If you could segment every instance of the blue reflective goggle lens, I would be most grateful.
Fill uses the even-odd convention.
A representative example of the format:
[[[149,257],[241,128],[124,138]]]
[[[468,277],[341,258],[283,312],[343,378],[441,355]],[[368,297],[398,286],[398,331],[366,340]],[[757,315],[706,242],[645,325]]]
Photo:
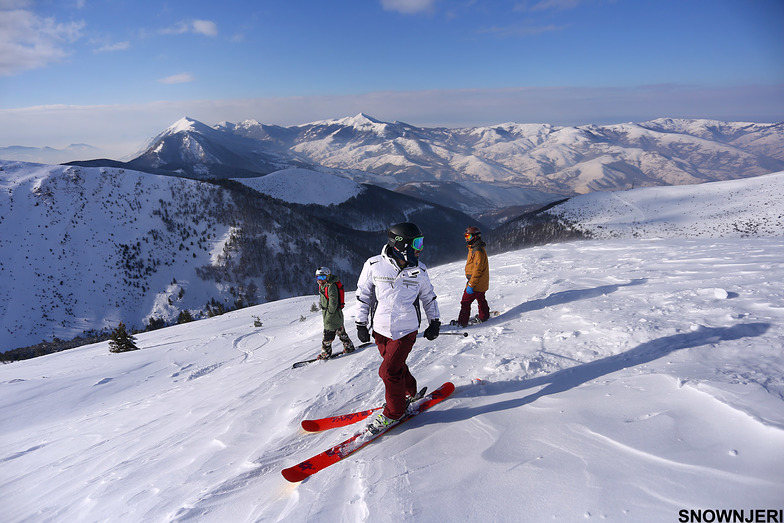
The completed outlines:
[[[423,248],[424,237],[416,237],[412,242],[412,247],[417,251],[421,251]]]
[[[318,275],[317,278],[319,280],[326,280],[327,278],[327,276],[325,275]]]

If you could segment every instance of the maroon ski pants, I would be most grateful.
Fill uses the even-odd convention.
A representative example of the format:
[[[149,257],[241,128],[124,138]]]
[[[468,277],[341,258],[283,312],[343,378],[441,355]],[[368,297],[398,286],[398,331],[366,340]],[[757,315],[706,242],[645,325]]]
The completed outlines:
[[[472,302],[476,299],[478,306],[478,316],[481,321],[487,321],[490,316],[489,306],[485,297],[485,292],[474,291],[474,292],[470,294],[465,290],[461,300],[461,309],[457,321],[459,325],[464,326],[468,324]]]
[[[379,369],[379,375],[385,385],[385,393],[386,405],[382,414],[391,419],[398,419],[404,415],[406,407],[406,395],[414,396],[417,391],[417,383],[406,364],[406,360],[416,340],[417,330],[397,340],[393,340],[374,332],[374,338],[383,360]]]

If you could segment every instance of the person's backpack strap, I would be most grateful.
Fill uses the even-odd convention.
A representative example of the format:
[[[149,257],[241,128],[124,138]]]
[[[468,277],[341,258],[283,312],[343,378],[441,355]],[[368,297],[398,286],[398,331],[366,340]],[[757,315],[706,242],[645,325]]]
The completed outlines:
[[[339,293],[339,308],[342,309],[344,308],[345,304],[344,288],[342,283],[339,279],[336,283]]]

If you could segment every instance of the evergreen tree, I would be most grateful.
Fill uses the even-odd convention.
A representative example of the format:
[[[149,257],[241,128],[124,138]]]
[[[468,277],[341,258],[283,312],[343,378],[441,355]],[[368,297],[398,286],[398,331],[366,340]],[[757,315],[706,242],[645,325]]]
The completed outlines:
[[[135,344],[135,337],[127,332],[126,327],[123,322],[120,322],[117,328],[113,330],[110,336],[109,349],[111,353],[117,353],[131,351],[140,349]]]

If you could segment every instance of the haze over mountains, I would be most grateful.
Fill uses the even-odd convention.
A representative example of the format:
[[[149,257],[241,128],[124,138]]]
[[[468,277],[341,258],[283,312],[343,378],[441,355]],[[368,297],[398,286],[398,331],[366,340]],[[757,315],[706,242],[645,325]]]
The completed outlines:
[[[72,144],[62,149],[47,146],[43,147],[34,147],[14,145],[0,147],[0,158],[15,161],[23,161],[36,163],[55,164],[62,163],[71,160],[74,156],[87,157],[94,157],[96,153],[97,149],[91,145],[83,144]]]

